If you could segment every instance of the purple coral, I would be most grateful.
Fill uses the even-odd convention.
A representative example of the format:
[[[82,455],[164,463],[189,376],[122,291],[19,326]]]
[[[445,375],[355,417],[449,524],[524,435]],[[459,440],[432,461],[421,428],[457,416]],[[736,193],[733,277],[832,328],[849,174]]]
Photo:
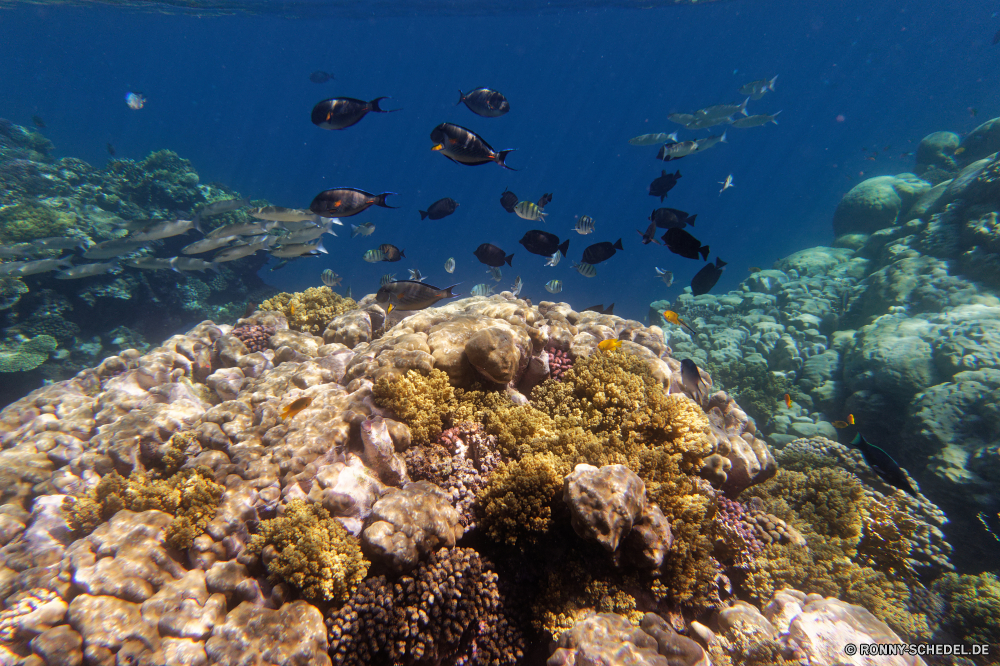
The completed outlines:
[[[251,353],[258,352],[271,348],[270,337],[276,332],[273,326],[249,325],[245,325],[232,329],[231,334],[241,340]]]
[[[718,530],[717,534],[723,550],[723,557],[728,560],[732,560],[737,567],[746,567],[752,559],[762,552],[764,544],[758,537],[758,531],[755,526],[756,522],[748,507],[739,502],[720,496],[718,500],[718,510],[715,519]]]
[[[550,346],[548,349],[549,360],[550,378],[560,382],[563,374],[573,366],[573,360],[567,352]]]

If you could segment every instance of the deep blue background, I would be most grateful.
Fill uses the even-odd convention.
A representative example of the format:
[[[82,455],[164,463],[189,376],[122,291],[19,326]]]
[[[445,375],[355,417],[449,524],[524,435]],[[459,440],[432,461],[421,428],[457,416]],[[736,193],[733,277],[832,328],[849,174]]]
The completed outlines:
[[[29,126],[32,115],[41,115],[60,156],[76,156],[98,165],[107,162],[106,143],[114,143],[119,157],[142,158],[151,151],[167,147],[192,161],[205,182],[223,182],[245,195],[292,207],[306,207],[317,192],[336,185],[400,193],[389,200],[401,210],[372,209],[345,222],[374,222],[378,228],[371,238],[327,237],[330,255],[266,273],[265,279],[286,290],[315,285],[324,267],[342,273],[356,296],[375,290],[381,274],[418,267],[435,285],[493,283],[471,253],[480,242],[492,242],[517,255],[499,286],[507,289],[517,274],[526,281],[525,295],[537,301],[552,297],[541,288],[551,278],[565,281],[559,298],[579,307],[616,301],[616,313],[642,319],[651,300],[676,296],[701,264],[637,242],[657,201],[645,192],[662,167],[679,168],[684,176],[664,204],[699,213],[695,234],[730,264],[716,292],[734,287],[752,265],[765,267],[793,251],[832,241],[830,219],[839,197],[864,177],[910,170],[916,142],[933,130],[967,131],[1000,112],[1000,47],[989,43],[1000,22],[988,0],[963,0],[959,9],[937,1],[898,2],[842,1],[826,3],[791,1],[740,1],[645,10],[610,9],[539,15],[521,13],[497,16],[287,20],[278,15],[206,18],[138,13],[125,10],[30,6],[0,12],[0,115]],[[656,149],[627,145],[634,134],[676,130],[666,114],[740,100],[739,85],[778,74],[777,91],[750,105],[751,113],[782,111],[778,126],[729,131],[729,143],[669,165],[653,160]],[[442,120],[479,131],[496,148],[518,148],[508,160],[517,173],[496,166],[460,167],[430,150],[429,131]],[[381,97],[403,112],[370,116],[346,131],[322,131],[308,121],[313,103],[330,96]],[[570,257],[552,269],[517,243],[525,230],[537,227],[571,238]],[[513,111],[499,119],[480,118],[456,103],[459,91],[482,85],[503,91]],[[547,225],[528,223],[500,209],[498,195],[508,186],[524,200],[554,192]],[[588,243],[621,237],[626,248],[586,280],[570,267]],[[462,203],[457,214],[438,222],[421,222],[417,210],[446,195]],[[366,264],[360,255],[383,241],[405,248],[407,259],[397,264]],[[597,220],[597,233],[584,237],[569,230],[581,213]],[[122,98],[131,89],[146,94],[147,108],[131,112]],[[679,279],[669,290],[655,277],[653,266],[672,269]],[[337,80],[318,86],[308,80],[314,69],[332,71]],[[732,172],[736,186],[719,196],[719,182]],[[454,276],[445,275],[442,264],[453,255],[459,266]],[[681,139],[709,134],[681,131]]]

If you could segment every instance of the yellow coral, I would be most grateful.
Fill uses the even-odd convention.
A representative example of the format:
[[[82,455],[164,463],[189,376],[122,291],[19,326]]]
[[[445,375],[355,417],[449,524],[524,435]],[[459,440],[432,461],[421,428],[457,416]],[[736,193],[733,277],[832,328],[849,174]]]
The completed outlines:
[[[258,532],[247,546],[250,553],[261,554],[267,546],[274,549],[274,555],[265,561],[272,578],[283,580],[302,590],[304,597],[311,599],[323,599],[341,605],[348,599],[367,574],[369,563],[362,555],[357,539],[350,535],[328,511],[320,506],[293,499],[285,508],[285,516],[261,522]]]
[[[303,292],[290,293],[284,292],[262,302],[259,309],[263,311],[278,311],[286,317],[290,329],[321,336],[330,321],[336,316],[359,307],[353,299],[341,296],[326,286],[308,288]]]
[[[423,375],[415,370],[409,370],[404,376],[385,374],[376,381],[372,389],[374,398],[377,404],[392,411],[397,419],[407,424],[410,429],[412,442],[416,444],[426,444],[437,438],[445,427],[445,422],[453,408],[455,392],[446,373],[433,368],[427,376]]]
[[[481,522],[487,536],[497,542],[523,546],[536,543],[553,525],[553,508],[560,499],[563,488],[563,477],[572,470],[553,454],[532,454],[520,460],[503,465],[492,474],[487,485],[476,500]]]
[[[28,242],[42,238],[61,236],[66,236],[68,232],[76,226],[77,218],[75,214],[61,212],[37,203],[21,203],[0,209],[0,242],[7,244],[22,242]]]

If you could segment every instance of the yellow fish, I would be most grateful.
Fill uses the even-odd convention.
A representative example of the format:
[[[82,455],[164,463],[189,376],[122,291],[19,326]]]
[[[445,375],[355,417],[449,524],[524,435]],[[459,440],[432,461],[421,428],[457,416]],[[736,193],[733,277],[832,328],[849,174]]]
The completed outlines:
[[[619,349],[621,346],[621,341],[616,339],[611,339],[607,340],[604,340],[598,344],[598,348],[603,351],[611,351]]]
[[[289,420],[310,405],[312,398],[310,397],[301,397],[284,407],[279,416],[284,420]]]
[[[694,329],[684,322],[676,312],[669,310],[661,312],[664,319],[671,324],[683,326],[687,329],[694,335],[695,333]]]
[[[289,311],[290,315],[294,316],[296,308],[294,303],[289,304]]]
[[[791,408],[792,404],[792,399],[790,395],[786,393],[784,396],[784,400],[788,408]]]
[[[835,421],[833,421],[832,424],[835,428],[842,429],[848,427],[849,425],[847,422],[839,420]]]
[[[955,150],[953,154],[957,156],[958,155],[960,155],[965,152],[966,148],[962,146],[960,146]]]

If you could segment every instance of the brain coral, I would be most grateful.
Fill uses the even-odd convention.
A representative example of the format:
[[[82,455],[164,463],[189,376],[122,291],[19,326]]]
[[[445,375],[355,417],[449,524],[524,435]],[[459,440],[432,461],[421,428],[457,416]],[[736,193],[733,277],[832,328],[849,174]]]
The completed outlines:
[[[328,324],[334,317],[350,310],[356,309],[358,305],[354,300],[335,293],[327,286],[307,288],[304,292],[289,293],[283,292],[262,302],[259,308],[262,311],[279,311],[286,317],[290,329],[320,336]]]
[[[286,505],[284,516],[263,521],[247,547],[250,553],[261,554],[271,576],[288,582],[301,590],[306,598],[330,600],[339,605],[346,601],[367,573],[369,564],[362,554],[359,544],[329,512],[320,506],[294,499]]]

